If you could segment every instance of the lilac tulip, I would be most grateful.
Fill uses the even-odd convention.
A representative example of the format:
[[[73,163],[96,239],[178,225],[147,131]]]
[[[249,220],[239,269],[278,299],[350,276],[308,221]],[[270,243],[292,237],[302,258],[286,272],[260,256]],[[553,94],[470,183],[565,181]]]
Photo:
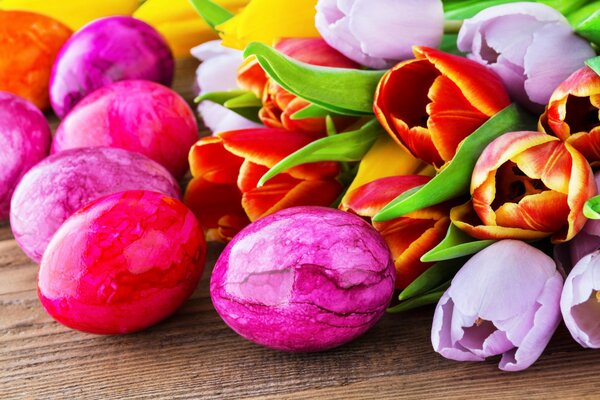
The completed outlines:
[[[196,83],[199,89],[199,94],[204,94],[210,92],[235,90],[239,89],[236,81],[238,68],[243,61],[242,52],[222,46],[220,39],[204,43],[192,49],[191,53],[202,62],[196,72]],[[225,131],[260,127],[261,125],[247,119],[219,104],[209,101],[203,101],[197,108],[205,124],[214,134]]]
[[[443,34],[444,18],[442,0],[319,0],[317,5],[316,24],[317,29],[328,44],[349,58],[363,65],[378,69],[388,68],[400,61],[413,58],[412,45],[438,47]]]
[[[559,303],[563,280],[553,260],[542,252],[521,241],[505,240],[494,244],[472,257],[457,274],[437,305],[434,317],[431,336],[434,349],[444,357],[459,361],[481,361],[490,356],[502,355],[499,368],[506,371],[516,371],[526,369],[539,358],[560,322]]]
[[[600,252],[596,251],[582,258],[575,266],[566,279],[560,302],[560,306],[565,323],[573,338],[584,347],[591,348],[600,348]]]
[[[534,111],[541,111],[548,102],[552,93],[559,84],[575,71],[584,65],[585,60],[596,54],[587,41],[575,35],[566,18],[553,8],[543,4],[525,2],[499,5],[483,10],[472,18],[465,20],[458,37],[458,49],[468,53],[468,57],[488,67],[500,75],[514,100]]]

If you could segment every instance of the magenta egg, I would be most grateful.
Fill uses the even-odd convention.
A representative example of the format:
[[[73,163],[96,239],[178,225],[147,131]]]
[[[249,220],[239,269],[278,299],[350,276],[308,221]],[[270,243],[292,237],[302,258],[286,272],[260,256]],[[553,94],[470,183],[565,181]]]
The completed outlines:
[[[166,41],[154,28],[142,21],[128,16],[115,16],[95,20],[77,32],[66,42],[57,56],[50,78],[50,100],[55,113],[62,119],[81,100],[87,95],[102,87],[118,81],[133,79],[140,79],[153,81],[170,86],[174,75],[174,58]]]
[[[51,131],[48,123],[41,111],[28,101],[11,93],[0,91],[0,221],[8,220],[11,198],[18,183],[24,174],[47,155],[50,147],[51,137]]]
[[[192,212],[176,199],[155,192],[129,191],[110,195],[92,202],[65,221],[51,241],[41,263],[38,275],[38,295],[43,306],[54,319],[71,328],[96,334],[120,334],[138,331],[155,324],[172,314],[188,299],[195,289],[202,274],[206,252],[206,245],[202,230]]]
[[[389,250],[382,238],[371,226],[357,216],[337,210],[318,207],[296,207],[277,212],[255,222],[244,229],[228,244],[218,260],[212,274],[210,286],[211,298],[218,313],[233,330],[250,341],[270,348],[288,351],[322,351],[347,343],[364,333],[381,318],[390,302],[394,291],[395,269]]]
[[[59,126],[53,142],[51,152],[55,153],[74,148],[101,146],[122,148],[143,154],[164,166],[177,178],[183,177],[188,168],[188,153],[191,147],[198,139],[198,128],[194,113],[185,101],[175,92],[161,85],[147,81],[122,81],[98,90],[87,97],[65,118]]]
[[[39,262],[51,238],[64,221],[76,211],[97,198],[114,193],[129,190],[146,190],[159,192],[172,197],[178,197],[180,190],[178,184],[165,168],[155,162],[140,154],[120,149],[98,147],[71,150],[52,155],[34,167],[25,175],[15,191],[11,207],[11,226],[15,239],[26,254],[36,262]]]

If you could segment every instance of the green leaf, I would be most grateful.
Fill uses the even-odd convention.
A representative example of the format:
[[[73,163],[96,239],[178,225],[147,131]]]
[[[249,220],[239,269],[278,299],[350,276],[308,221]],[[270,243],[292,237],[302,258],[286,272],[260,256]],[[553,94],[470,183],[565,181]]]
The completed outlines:
[[[338,114],[333,113],[330,111],[322,108],[314,104],[310,104],[302,109],[296,112],[290,116],[290,119],[295,120],[299,120],[309,118],[323,118],[327,116],[338,116]]]
[[[589,59],[585,62],[587,66],[591,68],[593,70],[599,75],[600,75],[600,56],[599,56]]]
[[[454,259],[477,253],[479,251],[489,246],[495,242],[495,240],[478,240],[474,239],[462,231],[453,224],[450,224],[446,237],[435,247],[421,257],[421,261],[426,262],[431,262]]]
[[[258,114],[261,104],[260,100],[252,92],[241,90],[230,90],[232,91],[218,92],[210,92],[199,96],[194,100],[197,103],[207,100],[224,106],[241,116],[254,122],[261,123]]]
[[[222,105],[229,100],[233,99],[240,96],[244,95],[250,92],[243,90],[230,90],[232,91],[216,92],[209,92],[199,96],[194,99],[194,103],[199,103],[205,100],[211,101]]]
[[[583,37],[596,45],[600,45],[600,10],[597,10],[587,18],[574,27],[577,34]]]
[[[587,200],[584,205],[583,212],[586,218],[594,220],[600,220],[600,194]]]
[[[393,307],[388,308],[386,311],[391,314],[399,313],[404,312],[427,305],[436,304],[446,291],[445,289],[438,291],[429,293],[404,301],[397,305]]]
[[[600,1],[596,1],[589,3],[582,7],[568,14],[567,18],[573,27],[575,27],[588,18],[593,15],[596,11],[600,10]]]
[[[232,18],[235,15],[214,2],[210,0],[188,0],[191,4],[198,13],[206,22],[213,30],[217,31],[216,27]]]
[[[293,94],[329,111],[339,114],[356,116],[373,114],[373,99],[376,88],[385,71],[374,71],[325,67],[306,64],[295,60],[280,53],[267,45],[257,42],[253,42],[248,45],[244,53],[245,58],[254,54],[261,66],[272,79],[285,89]]]
[[[241,108],[245,108],[252,107],[258,108],[262,107],[262,101],[252,92],[246,92],[246,93],[228,100],[222,104],[229,109]]]
[[[460,55],[464,55],[464,53],[460,52],[457,47],[457,39],[458,35],[456,34],[444,34],[442,41],[439,47],[442,51],[453,54]]]
[[[507,132],[532,129],[536,124],[532,116],[521,111],[514,103],[501,111],[491,118],[472,134],[465,139],[458,149],[454,157],[439,174],[417,191],[402,194],[387,205],[372,219],[376,222],[387,221],[426,207],[438,204],[443,202],[469,193],[472,172],[479,157],[487,145],[495,139]]]
[[[262,186],[269,180],[279,174],[293,167],[307,163],[325,161],[340,161],[344,162],[355,161],[359,161],[370,148],[379,136],[384,133],[383,129],[376,120],[371,120],[358,130],[339,134],[323,138],[311,143],[290,155],[275,165],[259,180],[258,187]]]
[[[424,272],[400,293],[398,300],[405,300],[422,295],[429,292],[434,291],[440,286],[451,280],[461,267],[463,266],[465,259],[460,260],[455,260],[439,262],[435,264]]]

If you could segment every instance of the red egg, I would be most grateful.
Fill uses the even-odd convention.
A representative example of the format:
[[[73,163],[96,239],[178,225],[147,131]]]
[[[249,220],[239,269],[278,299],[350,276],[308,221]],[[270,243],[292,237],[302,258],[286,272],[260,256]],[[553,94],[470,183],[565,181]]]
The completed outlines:
[[[146,191],[129,191],[110,195],[94,201],[70,217],[54,235],[42,259],[38,276],[38,295],[46,311],[59,322],[74,329],[97,334],[120,334],[134,332],[152,326],[175,312],[193,293],[202,274],[206,252],[206,244],[202,230],[192,212],[179,201],[159,193]]]

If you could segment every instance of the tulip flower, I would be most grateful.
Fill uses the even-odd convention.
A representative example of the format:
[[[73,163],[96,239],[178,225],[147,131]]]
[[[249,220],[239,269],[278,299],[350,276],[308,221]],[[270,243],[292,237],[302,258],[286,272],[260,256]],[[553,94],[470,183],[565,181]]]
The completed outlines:
[[[228,91],[238,89],[236,80],[237,71],[243,60],[242,53],[238,50],[222,47],[220,39],[204,43],[192,49],[192,54],[202,62],[196,71],[196,81],[200,95],[210,92]],[[233,130],[261,127],[261,125],[247,119],[219,104],[206,100],[199,104],[198,111],[202,118],[205,126],[215,133]]]
[[[240,66],[238,78],[238,84],[244,89],[252,91],[262,98],[262,106],[258,116],[265,126],[275,128],[280,128],[305,132],[320,137],[326,135],[326,127],[325,118],[309,118],[294,120],[290,116],[311,104],[310,103],[288,92],[266,76],[255,57],[251,57]],[[275,48],[282,53],[301,62],[314,65],[342,68],[358,68],[357,64],[345,57],[322,40],[323,39],[284,39],[276,43]],[[333,119],[338,130],[342,130],[357,119],[338,117]]]
[[[320,36],[314,25],[316,0],[296,0],[292,1],[270,0],[251,0],[245,9],[227,21],[215,27],[223,40],[223,45],[242,50],[251,42],[258,41],[270,45],[283,38],[314,38]]]
[[[69,27],[73,30],[77,30],[87,23],[99,18],[116,15],[131,15],[139,4],[139,0],[107,0],[92,2],[88,2],[77,0],[62,0],[58,1],[38,0],[3,0],[0,4],[0,9],[9,10],[17,10],[34,12],[51,17],[61,22]]]
[[[415,59],[398,64],[383,76],[376,91],[374,103],[374,111],[380,123],[397,142],[409,150],[414,156],[439,168],[452,159],[460,143],[491,117],[511,103],[499,77],[474,61],[426,47],[414,47]]]
[[[217,39],[219,37],[208,24],[201,18],[188,0],[146,0],[135,12],[133,16],[148,23],[156,29],[164,36],[172,50],[176,58],[185,58],[190,56],[190,51],[195,45],[211,40]],[[215,0],[215,3],[235,13],[239,12],[250,0]]]
[[[326,42],[349,58],[363,65],[377,69],[386,69],[401,61],[413,58],[412,49],[413,45],[436,47],[440,44],[444,29],[443,5],[441,0],[345,0],[319,0],[317,6],[316,27]]]
[[[420,261],[421,256],[436,246],[445,236],[450,222],[449,217],[450,206],[444,205],[438,205],[410,213],[402,217],[385,222],[377,222],[373,223],[374,228],[380,233],[390,248],[397,272],[396,283],[396,288],[405,288],[434,263],[425,263]],[[382,178],[368,183],[359,187],[346,195],[340,206],[342,210],[354,213],[365,218],[370,219],[392,200],[406,191],[426,183],[431,179],[426,176],[409,175]]]
[[[597,191],[591,168],[583,156],[568,144],[561,142],[558,138],[538,132],[513,132],[502,135],[487,146],[477,162],[472,175],[471,188],[472,201],[453,209],[451,213],[451,218],[455,225],[473,237],[480,239],[511,239],[534,240],[552,235],[552,242],[557,243],[571,240],[583,227],[586,221],[582,211],[586,200],[595,195]]]
[[[183,200],[195,213],[211,240],[228,240],[249,222],[285,208],[304,205],[330,206],[340,194],[341,186],[336,178],[339,173],[338,163],[328,162],[314,163],[297,166],[275,177],[258,189],[258,180],[274,165],[290,154],[305,146],[314,140],[310,135],[300,132],[269,128],[262,128],[224,132],[215,136],[202,138],[191,149],[189,159],[193,178],[188,186]]]
[[[472,18],[465,20],[458,37],[458,48],[464,52],[468,52],[468,57],[480,63],[498,74],[506,85],[512,98],[536,112],[541,111],[548,101],[555,88],[572,73],[583,66],[585,60],[594,56],[595,52],[587,41],[575,35],[566,18],[556,10],[546,5],[529,2],[518,2],[491,7],[482,11]]]
[[[473,256],[461,269],[453,279],[450,287],[441,298],[435,310],[431,338],[434,350],[446,358],[458,361],[482,361],[491,356],[502,355],[499,368],[506,371],[519,371],[527,368],[539,358],[559,324],[560,320],[559,304],[563,280],[552,259],[539,250],[521,241],[505,240],[492,245]]]
[[[600,122],[599,118],[600,98],[600,76],[590,68],[584,67],[575,72],[562,83],[558,87],[551,96],[549,104],[540,119],[539,126],[540,130],[553,134],[570,144],[583,154],[590,163],[600,163]]]
[[[561,309],[564,321],[573,338],[582,346],[588,348],[600,348],[600,309],[599,305],[600,301],[600,252],[596,251],[582,258],[575,266],[566,279],[560,302]]]

